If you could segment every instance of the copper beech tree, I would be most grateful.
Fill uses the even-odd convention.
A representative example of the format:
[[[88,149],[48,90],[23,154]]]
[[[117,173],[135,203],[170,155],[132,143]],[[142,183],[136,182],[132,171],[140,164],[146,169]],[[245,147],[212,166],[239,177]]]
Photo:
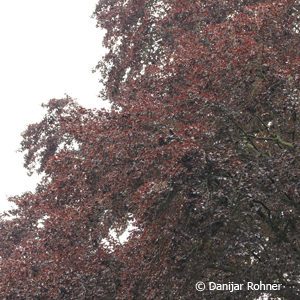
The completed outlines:
[[[105,32],[104,45],[109,51],[94,69],[100,71],[103,85],[102,98],[111,101],[111,110],[90,110],[80,106],[68,96],[64,99],[52,99],[45,106],[46,114],[40,123],[30,125],[24,133],[21,146],[28,171],[40,173],[43,177],[34,192],[9,198],[17,207],[3,215],[0,225],[0,299],[253,299],[266,292],[271,297],[299,298],[299,196],[300,190],[299,165],[299,0],[266,1],[242,0],[171,0],[100,0],[93,15]],[[209,291],[197,292],[195,285],[196,281],[223,283],[278,283],[283,286],[278,290]],[[134,226],[126,242],[120,243],[116,237],[126,231],[130,223]]]

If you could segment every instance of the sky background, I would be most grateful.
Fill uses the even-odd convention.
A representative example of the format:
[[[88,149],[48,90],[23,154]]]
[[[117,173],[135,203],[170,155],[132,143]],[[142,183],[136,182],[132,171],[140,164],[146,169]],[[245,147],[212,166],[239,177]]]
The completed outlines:
[[[9,196],[17,195],[29,190],[33,190],[38,179],[34,176],[27,176],[27,172],[23,167],[23,155],[16,152],[20,145],[21,139],[21,134],[29,124],[38,122],[44,114],[41,104],[53,98],[62,98],[66,94],[76,99],[82,105],[90,108],[108,106],[97,97],[100,89],[99,73],[92,73],[92,70],[105,52],[101,43],[103,32],[96,28],[96,20],[90,18],[98,0],[0,0],[0,36],[1,40],[0,55],[0,134],[1,143],[0,150],[1,179],[0,192],[0,212],[10,207],[7,200]]]

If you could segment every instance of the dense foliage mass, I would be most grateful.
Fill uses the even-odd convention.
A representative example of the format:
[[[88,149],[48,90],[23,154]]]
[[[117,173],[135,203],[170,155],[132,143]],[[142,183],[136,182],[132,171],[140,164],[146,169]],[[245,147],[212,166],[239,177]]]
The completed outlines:
[[[23,135],[22,149],[25,155],[25,167],[30,171],[44,175],[35,192],[10,198],[17,205],[0,224],[0,294],[2,299],[253,299],[262,291],[195,291],[196,281],[227,283],[263,282],[282,284],[284,288],[270,292],[271,297],[299,298],[299,195],[300,191],[299,92],[299,1],[217,0],[166,0],[100,0],[94,14],[99,26],[106,30],[104,42],[108,52],[96,68],[101,72],[103,86],[102,97],[109,100],[113,106],[110,111],[85,109],[70,98],[52,100],[45,106],[47,113],[40,123],[30,125]],[[111,233],[121,234],[131,223],[136,227],[123,245]]]

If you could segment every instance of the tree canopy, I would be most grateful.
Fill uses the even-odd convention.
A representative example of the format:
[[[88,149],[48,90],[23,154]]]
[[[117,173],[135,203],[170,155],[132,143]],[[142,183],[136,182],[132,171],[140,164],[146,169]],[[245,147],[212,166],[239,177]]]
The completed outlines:
[[[112,110],[93,110],[82,107],[69,97],[51,100],[45,105],[46,113],[42,122],[30,125],[24,132],[21,146],[27,171],[41,174],[42,178],[34,193],[29,192],[9,198],[17,207],[3,215],[0,224],[0,294],[3,299],[214,299],[255,299],[263,291],[245,290],[233,293],[226,291],[196,291],[196,281],[226,283],[262,282],[283,284],[282,290],[268,292],[271,296],[295,299],[299,296],[299,195],[300,191],[299,134],[299,0],[266,1],[246,0],[191,1],[187,0],[99,0],[94,13],[99,27],[105,30],[104,45],[109,51],[96,67],[101,75],[103,88],[101,97],[110,101]],[[120,243],[111,233],[121,236],[130,223],[135,226],[126,242]]]

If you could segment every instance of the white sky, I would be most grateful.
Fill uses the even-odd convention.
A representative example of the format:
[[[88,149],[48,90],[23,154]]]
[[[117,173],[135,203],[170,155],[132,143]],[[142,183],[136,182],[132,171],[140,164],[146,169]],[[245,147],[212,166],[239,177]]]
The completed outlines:
[[[92,74],[92,70],[100,59],[104,52],[101,43],[102,36],[100,29],[96,27],[96,21],[90,17],[98,0],[0,0],[0,137],[1,141],[0,154],[1,175],[0,188],[0,211],[9,208],[7,197],[19,194],[28,190],[33,190],[36,182],[36,178],[28,177],[23,165],[22,154],[15,152],[19,147],[21,140],[20,134],[25,130],[27,125],[39,121],[45,113],[39,105],[53,98],[59,98],[64,97],[65,93],[78,100],[81,105],[88,107],[98,107],[107,105],[101,102],[97,96],[100,89],[99,80],[99,73]]]

